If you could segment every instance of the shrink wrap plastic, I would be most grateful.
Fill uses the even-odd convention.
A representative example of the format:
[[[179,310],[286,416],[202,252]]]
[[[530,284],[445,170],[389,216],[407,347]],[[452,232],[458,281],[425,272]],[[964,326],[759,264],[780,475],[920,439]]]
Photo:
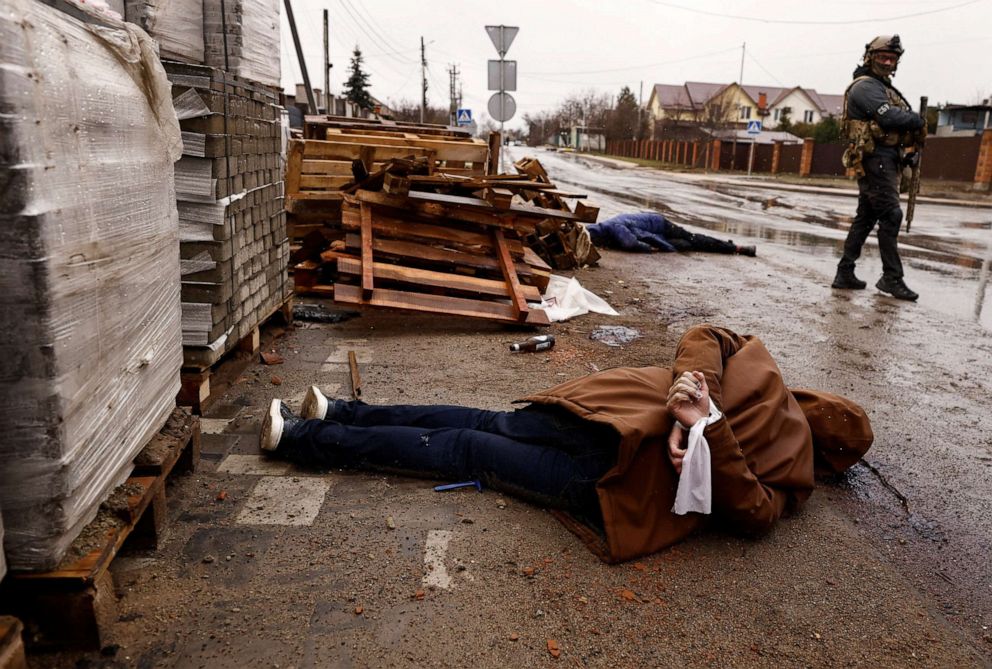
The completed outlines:
[[[203,34],[205,50],[205,64],[222,69],[230,73],[270,86],[281,87],[281,66],[280,62],[281,46],[279,0],[203,0]]]
[[[175,59],[189,62],[202,63],[204,59],[203,18],[203,0],[125,0],[126,19],[144,29],[159,44],[160,54],[163,59]]]
[[[182,361],[178,232],[172,165],[183,150],[169,85],[149,36],[133,25],[101,17],[102,26],[83,22],[33,0],[5,0],[0,11],[0,183],[5,184],[0,206],[0,311],[0,417],[6,429],[0,444],[0,494],[8,567],[19,570],[52,569],[110,491],[127,477],[134,456],[163,425],[174,406]]]

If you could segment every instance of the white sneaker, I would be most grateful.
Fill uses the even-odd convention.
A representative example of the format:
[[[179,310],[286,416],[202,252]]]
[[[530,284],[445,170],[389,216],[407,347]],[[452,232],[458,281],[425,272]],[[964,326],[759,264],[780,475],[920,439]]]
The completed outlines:
[[[304,419],[325,419],[328,406],[328,400],[316,386],[310,386],[304,398],[301,408],[301,414]]]
[[[259,439],[261,449],[267,451],[274,452],[277,448],[282,435],[284,424],[284,420],[281,414],[281,399],[272,399],[268,412],[261,425]]]

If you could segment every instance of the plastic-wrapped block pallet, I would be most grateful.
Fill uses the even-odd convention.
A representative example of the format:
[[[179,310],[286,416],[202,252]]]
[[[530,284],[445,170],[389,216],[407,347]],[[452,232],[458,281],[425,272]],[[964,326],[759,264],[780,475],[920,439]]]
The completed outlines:
[[[203,0],[126,0],[126,20],[140,26],[159,44],[161,58],[166,59],[174,59],[202,64],[204,60],[203,20]]]
[[[280,0],[203,0],[203,27],[205,51],[205,64],[222,69],[232,74],[270,86],[280,86],[281,75],[280,54]]]
[[[62,554],[112,490],[128,476],[134,456],[163,425],[174,406],[182,360],[178,226],[172,166],[181,153],[181,140],[168,84],[149,37],[137,27],[116,20],[95,26],[33,0],[6,0],[0,10],[0,182],[5,185],[0,207],[0,306],[0,417],[6,429],[0,443],[0,504],[4,519],[6,556],[10,570],[37,570],[55,568]]]

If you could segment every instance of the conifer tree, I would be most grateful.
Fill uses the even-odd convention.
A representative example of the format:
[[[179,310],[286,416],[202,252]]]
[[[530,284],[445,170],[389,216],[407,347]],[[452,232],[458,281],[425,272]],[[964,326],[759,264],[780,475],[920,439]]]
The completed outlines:
[[[360,49],[356,44],[350,63],[350,75],[345,84],[344,95],[350,101],[358,105],[363,109],[371,110],[374,104],[369,90],[369,74],[363,70],[363,57]]]

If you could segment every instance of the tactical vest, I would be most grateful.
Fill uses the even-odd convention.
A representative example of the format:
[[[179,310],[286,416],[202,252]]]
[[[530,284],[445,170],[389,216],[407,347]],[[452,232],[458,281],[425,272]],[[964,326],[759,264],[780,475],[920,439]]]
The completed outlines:
[[[865,176],[862,164],[864,155],[873,153],[877,145],[892,147],[897,146],[907,146],[913,143],[911,133],[883,130],[874,119],[866,120],[850,119],[848,115],[848,97],[852,87],[859,82],[874,78],[867,75],[863,75],[854,79],[844,92],[842,119],[842,132],[849,142],[841,159],[845,168],[854,169],[857,176]],[[886,86],[886,93],[890,104],[903,110],[910,110],[911,108],[907,101],[891,86]]]

